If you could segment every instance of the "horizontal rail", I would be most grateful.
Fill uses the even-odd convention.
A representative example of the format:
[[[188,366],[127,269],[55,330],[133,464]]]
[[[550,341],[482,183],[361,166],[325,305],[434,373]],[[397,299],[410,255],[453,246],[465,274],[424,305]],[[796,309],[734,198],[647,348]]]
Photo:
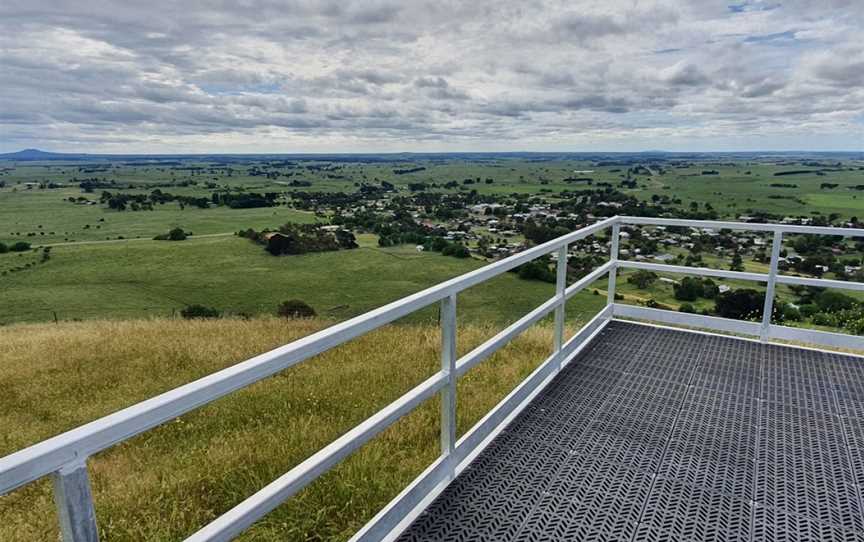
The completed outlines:
[[[585,238],[614,224],[617,218],[612,217],[429,288],[250,359],[41,442],[0,459],[0,495],[54,472],[69,462],[86,457],[290,367],[359,336],[480,283],[571,243]]]
[[[615,304],[613,314],[617,316],[704,329],[708,329],[756,337],[760,336],[762,326],[756,322],[739,320],[659,309],[631,305]],[[768,328],[767,338],[856,350],[864,350],[864,337],[818,330],[771,324]]]
[[[188,538],[186,542],[200,542],[229,541],[279,505],[285,500],[302,489],[380,432],[384,430],[425,401],[434,396],[447,382],[447,375],[439,372],[428,379],[318,452],[260,490]]]
[[[623,268],[637,269],[680,274],[686,274],[755,281],[764,282],[768,282],[768,275],[759,273],[743,272],[700,267],[693,267],[652,263],[639,261],[623,260],[617,262],[618,267]]]
[[[775,280],[779,283],[827,288],[831,288],[864,291],[864,283],[849,281],[844,281],[827,279],[803,277],[788,275],[782,275],[778,274]]]
[[[768,274],[745,272],[698,267],[693,267],[624,260],[619,260],[616,265],[621,268],[649,270],[669,273],[719,277],[740,280],[747,280],[761,282],[766,282],[770,279]],[[851,290],[864,291],[864,283],[857,282],[795,276],[777,274],[776,283],[810,286]]]
[[[864,237],[864,229],[783,224],[756,223],[727,221],[716,221],[647,217],[621,216],[619,218],[621,224],[635,225],[692,227],[696,228],[717,230],[721,229],[763,231],[772,232],[780,231],[785,233],[804,234],[833,235],[848,237]]]
[[[613,312],[614,316],[620,316],[644,320],[656,321],[670,324],[718,330],[728,332],[755,336],[759,336],[761,328],[759,323],[748,321],[730,319],[719,317],[688,313],[615,303]]]

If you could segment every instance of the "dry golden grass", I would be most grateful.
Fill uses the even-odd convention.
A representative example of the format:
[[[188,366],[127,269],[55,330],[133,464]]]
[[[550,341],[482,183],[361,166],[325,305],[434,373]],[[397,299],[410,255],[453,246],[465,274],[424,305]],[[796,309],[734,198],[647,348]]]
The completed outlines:
[[[182,540],[438,370],[439,331],[435,325],[391,325],[213,403],[104,452],[89,461],[102,540]],[[160,320],[18,325],[0,329],[0,456],[11,452],[325,327],[328,322],[259,319],[200,321]],[[265,518],[244,535],[242,540],[345,540],[438,456],[438,400],[431,400],[368,444],[345,462]],[[551,352],[552,334],[549,326],[539,325],[469,373],[459,383],[459,430],[462,435]],[[57,527],[49,480],[43,480],[0,498],[0,541],[57,540]],[[498,331],[492,327],[472,325],[459,329],[459,349],[462,354]]]

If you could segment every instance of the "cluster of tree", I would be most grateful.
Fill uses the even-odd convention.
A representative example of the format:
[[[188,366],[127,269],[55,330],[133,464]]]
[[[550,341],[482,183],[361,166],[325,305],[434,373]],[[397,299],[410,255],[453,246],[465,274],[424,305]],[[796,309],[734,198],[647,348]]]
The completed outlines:
[[[272,192],[264,193],[249,193],[243,192],[239,193],[223,192],[214,192],[211,197],[212,204],[223,205],[233,209],[255,208],[270,207],[278,205],[279,193]]]
[[[521,231],[526,239],[536,244],[541,244],[570,233],[571,230],[564,226],[554,225],[540,224],[532,220],[528,220],[522,224]]]
[[[31,249],[31,244],[27,242],[22,241],[18,241],[10,245],[0,242],[0,254],[11,252],[25,252]]]
[[[470,257],[470,251],[464,244],[457,242],[451,242],[440,237],[430,237],[424,244],[424,250],[439,252],[443,255],[459,258],[466,258]]]
[[[383,193],[379,193],[371,194],[367,192],[358,191],[353,193],[337,192],[315,192],[295,191],[290,194],[292,201],[292,205],[297,208],[307,210],[315,210],[321,207],[338,211],[342,209],[352,209],[361,206],[365,201],[379,199],[383,197]]]
[[[510,270],[510,272],[516,273],[520,279],[529,280],[536,280],[549,283],[556,283],[556,273],[551,267],[550,257],[546,256],[528,262]]]
[[[651,271],[643,270],[639,270],[627,277],[627,282],[634,285],[639,289],[647,289],[656,282],[659,278],[657,274]]]
[[[164,192],[157,188],[153,190],[148,194],[114,193],[103,191],[100,197],[100,203],[105,204],[111,209],[120,211],[124,211],[128,209],[133,211],[146,210],[153,210],[154,205],[159,204],[163,204],[174,201],[179,202],[181,209],[188,205],[200,208],[208,208],[211,201],[204,197],[196,197],[176,195]]]
[[[269,230],[257,231],[251,228],[237,233],[238,236],[243,237],[263,246],[267,252],[275,256],[282,255],[293,255],[317,252],[323,252],[357,248],[356,238],[352,232],[342,229],[331,232],[323,229],[321,225],[313,224],[306,224],[286,223],[275,231]]]
[[[700,298],[711,299],[717,299],[719,292],[719,288],[710,278],[692,277],[684,277],[680,282],[673,284],[673,290],[675,299],[682,301],[694,301]]]
[[[172,229],[165,234],[160,234],[154,237],[153,240],[178,241],[182,241],[187,239],[193,233],[184,231],[181,227],[177,227]]]
[[[412,167],[414,168],[398,169],[393,169],[393,173],[397,175],[402,175],[407,174],[414,173],[426,170],[426,167]]]

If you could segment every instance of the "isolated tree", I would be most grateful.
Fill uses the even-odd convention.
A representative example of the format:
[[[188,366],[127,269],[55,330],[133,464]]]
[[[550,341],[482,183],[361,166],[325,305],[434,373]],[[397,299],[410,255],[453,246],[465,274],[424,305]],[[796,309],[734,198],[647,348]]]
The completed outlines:
[[[740,254],[736,251],[733,256],[732,261],[730,266],[730,270],[735,271],[744,271],[743,260]]]
[[[627,282],[634,285],[639,289],[645,289],[651,286],[659,278],[657,274],[653,272],[645,270],[639,270],[627,278]]]

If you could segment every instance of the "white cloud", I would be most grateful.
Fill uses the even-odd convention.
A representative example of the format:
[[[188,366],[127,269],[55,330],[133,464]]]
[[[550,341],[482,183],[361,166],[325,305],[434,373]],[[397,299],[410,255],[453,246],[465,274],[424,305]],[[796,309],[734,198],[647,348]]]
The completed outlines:
[[[861,149],[864,129],[864,57],[859,34],[864,12],[855,0],[708,3],[698,0],[382,1],[249,0],[245,2],[152,2],[5,0],[0,6],[0,151],[23,147],[122,152],[309,151],[717,148],[744,144],[766,149],[810,141],[814,133],[831,135],[823,139],[845,148]]]

